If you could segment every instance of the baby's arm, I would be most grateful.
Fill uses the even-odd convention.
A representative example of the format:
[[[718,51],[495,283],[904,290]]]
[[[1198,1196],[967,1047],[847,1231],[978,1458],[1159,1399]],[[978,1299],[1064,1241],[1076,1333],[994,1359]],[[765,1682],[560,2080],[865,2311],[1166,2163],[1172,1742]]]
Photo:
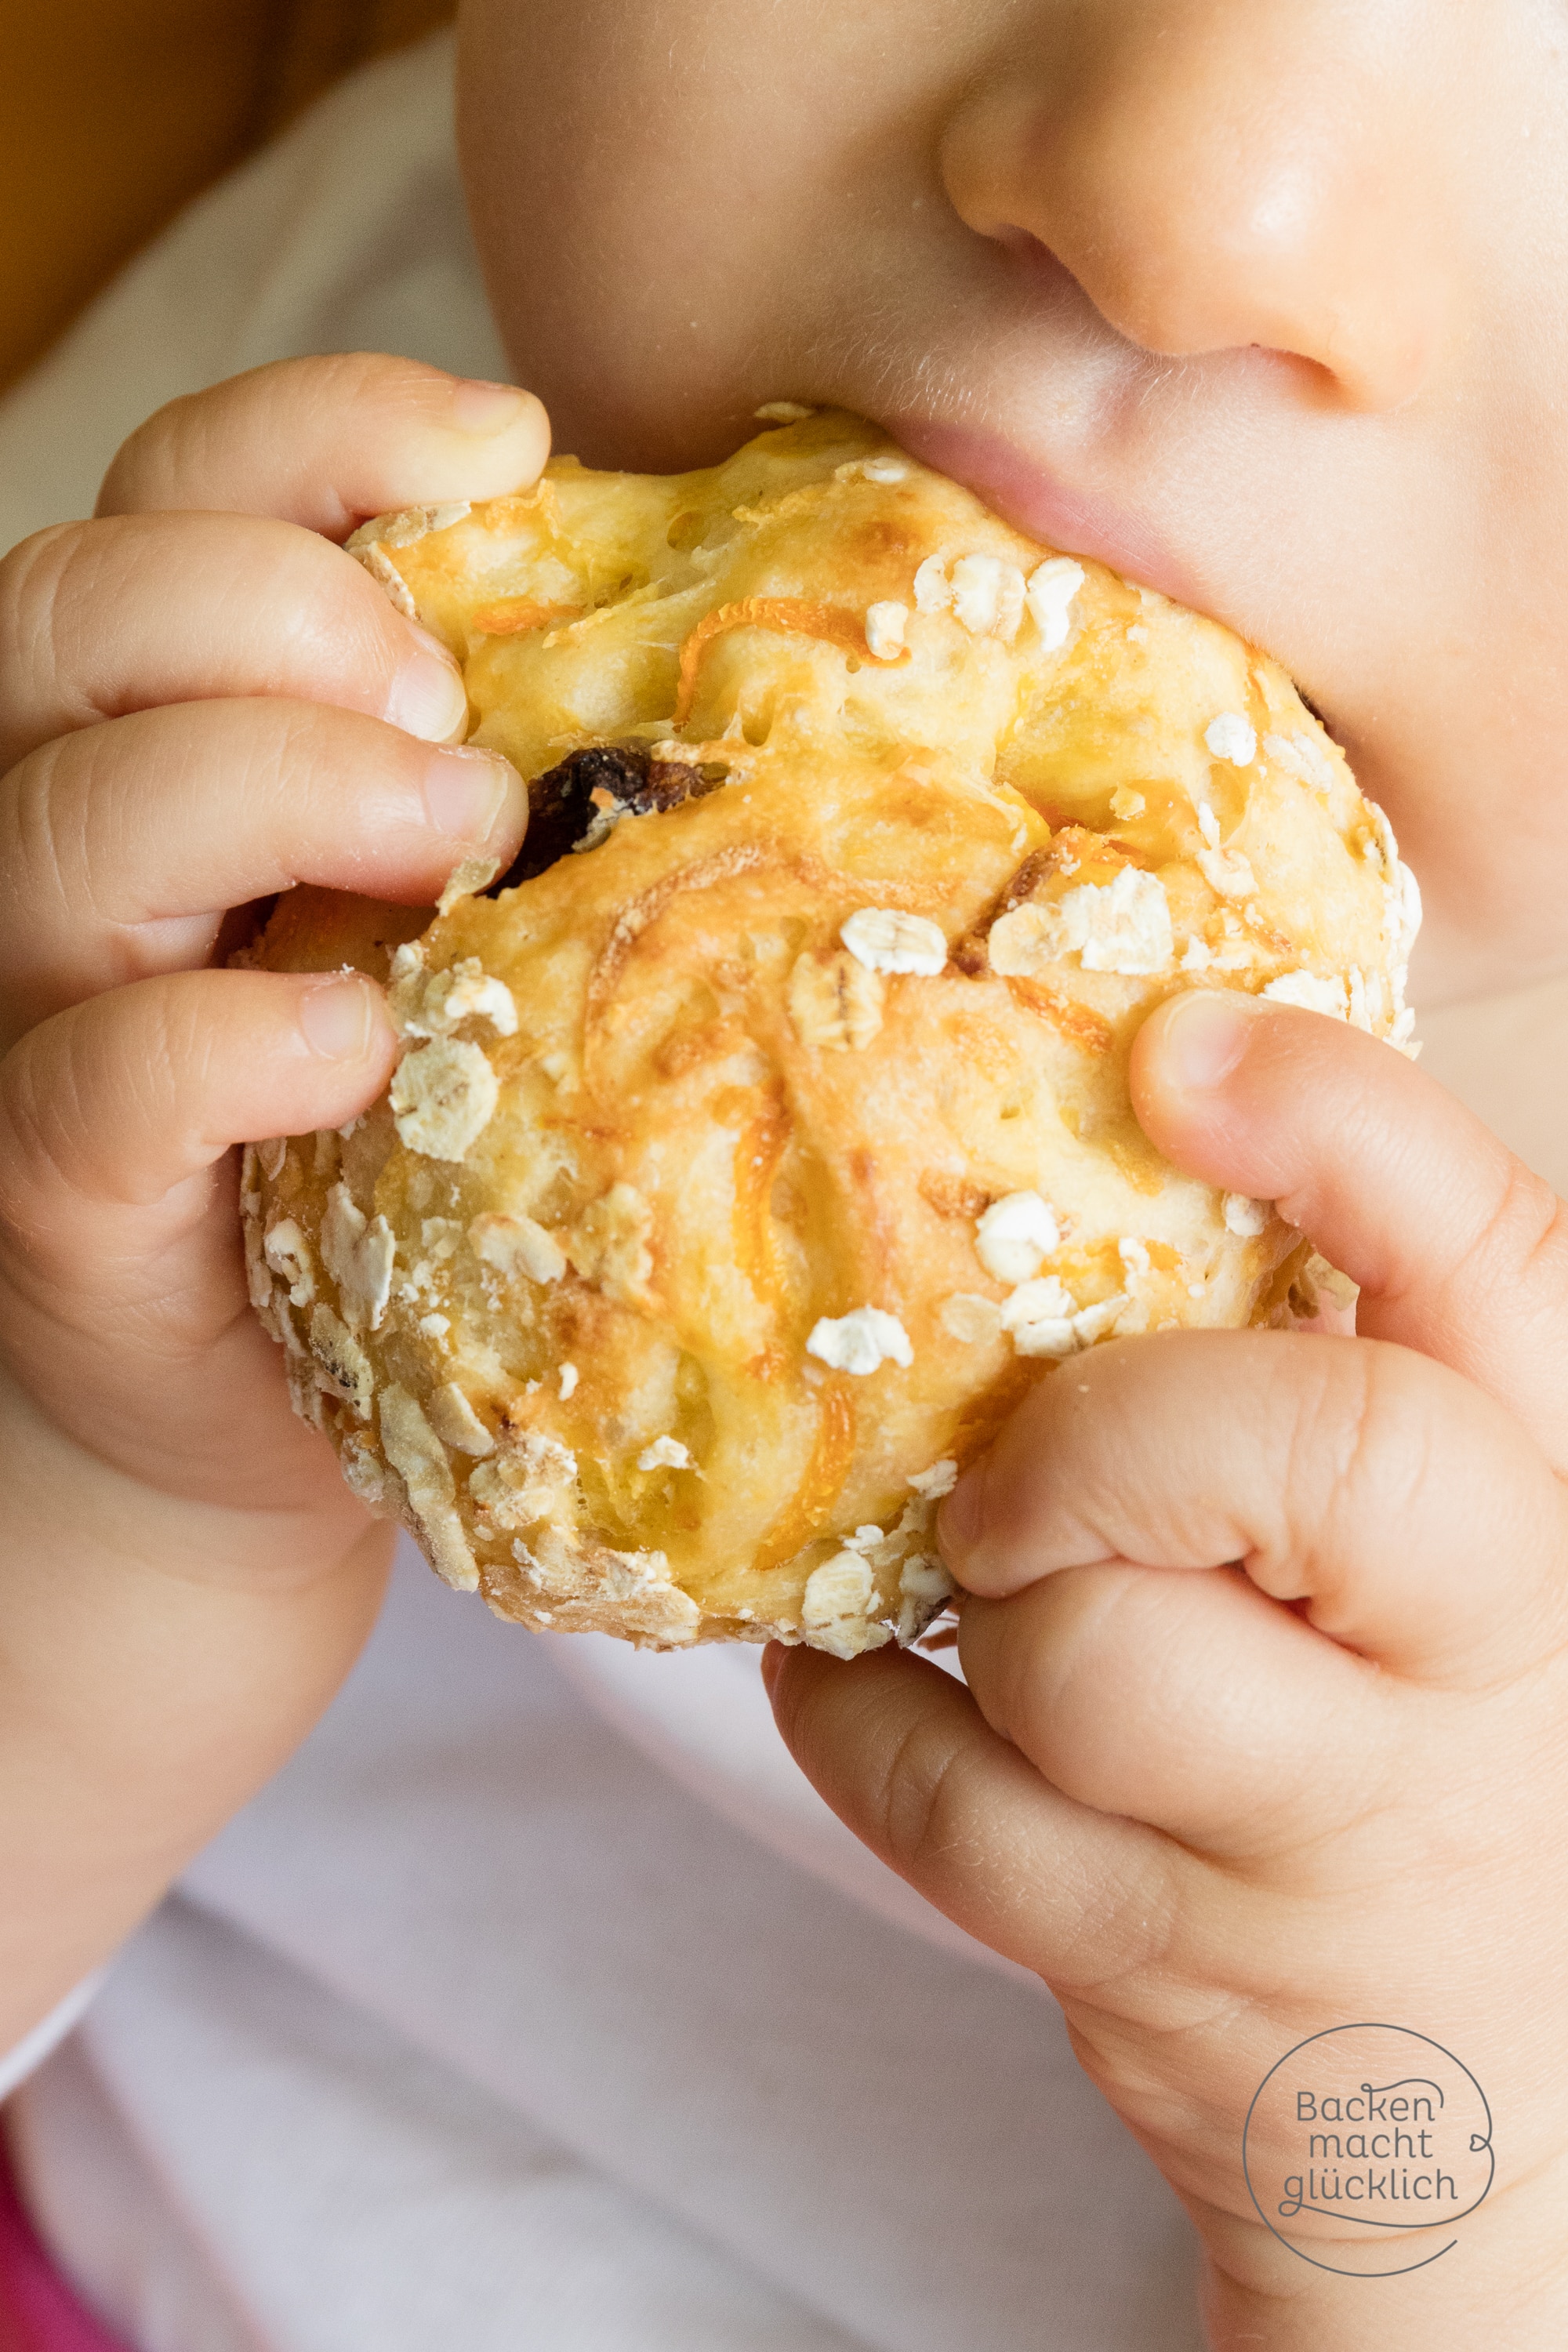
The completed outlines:
[[[538,404],[395,362],[353,359],[273,368],[163,411],[127,446],[107,480],[98,520],[42,533],[0,564],[0,2052],[14,2042],[114,1947],[201,1843],[285,1758],[327,1703],[371,1626],[384,1577],[389,1541],[342,1486],[328,1449],[290,1414],[280,1359],[250,1314],[238,1238],[234,1144],[344,1123],[384,1085],[395,1048],[378,990],[361,979],[210,970],[225,909],[303,881],[428,904],[463,856],[513,854],[525,817],[521,783],[503,761],[458,749],[466,704],[455,667],[331,541],[389,506],[500,493],[534,478],[548,447]]]
[[[1260,1332],[1165,1334],[1093,1349],[1045,1379],[943,1512],[943,1549],[967,1592],[960,1627],[967,1691],[918,1659],[880,1654],[846,1667],[805,1651],[769,1654],[780,1725],[816,1784],[853,1828],[952,1917],[1043,1977],[1059,1997],[1083,2064],[1182,2195],[1205,2238],[1212,2343],[1294,2352],[1464,2352],[1481,2343],[1545,2352],[1567,2334],[1568,2001],[1562,1963],[1568,1874],[1562,1788],[1568,1748],[1567,1234],[1562,1205],[1455,1103],[1388,1048],[1320,1017],[1215,993],[1177,1000],[1145,1028],[1131,1073],[1141,1119],[1170,1158],[1226,1188],[1273,1200],[1362,1285],[1361,1339]],[[1318,2188],[1307,2170],[1319,2125],[1294,2110],[1247,2174],[1242,2137],[1254,2093],[1295,2044],[1369,2020],[1429,2038],[1470,2069],[1489,2100],[1496,2138],[1459,2137],[1446,2185]],[[1422,2193],[1458,2205],[1485,2182],[1489,2151],[1497,2179],[1469,2219],[1433,2231]],[[1443,2074],[1457,2103],[1471,2095],[1448,2058],[1387,2072]],[[1335,2119],[1321,2152],[1373,2158]],[[1290,2180],[1307,2178],[1306,2210],[1288,2213]]]

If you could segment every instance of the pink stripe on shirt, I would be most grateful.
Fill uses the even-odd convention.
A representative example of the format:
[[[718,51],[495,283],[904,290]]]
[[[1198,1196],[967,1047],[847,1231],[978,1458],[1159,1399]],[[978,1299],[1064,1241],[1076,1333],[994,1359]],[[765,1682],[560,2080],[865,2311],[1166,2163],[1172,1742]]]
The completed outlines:
[[[128,2352],[128,2347],[82,2305],[55,2267],[37,2237],[22,2205],[0,2136],[0,2352]]]

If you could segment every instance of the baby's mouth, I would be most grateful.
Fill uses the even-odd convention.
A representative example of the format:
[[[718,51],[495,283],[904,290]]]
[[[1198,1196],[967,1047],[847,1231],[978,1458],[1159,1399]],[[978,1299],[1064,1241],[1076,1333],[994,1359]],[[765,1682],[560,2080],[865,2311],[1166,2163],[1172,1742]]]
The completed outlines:
[[[1015,527],[1056,550],[1100,561],[1134,584],[1150,587],[1247,634],[1236,614],[1217,609],[1214,583],[1204,580],[1175,552],[1145,518],[1099,492],[1077,488],[1000,435],[951,421],[912,414],[879,415],[877,420],[914,456],[973,490]],[[1297,679],[1302,700],[1335,740],[1346,741],[1340,728]]]
[[[1075,488],[999,435],[939,418],[910,414],[880,416],[877,420],[914,456],[973,490],[1011,524],[1054,549],[1092,557],[1137,584],[1152,587],[1185,604],[1205,610],[1209,601],[1202,583],[1145,520],[1100,493]]]

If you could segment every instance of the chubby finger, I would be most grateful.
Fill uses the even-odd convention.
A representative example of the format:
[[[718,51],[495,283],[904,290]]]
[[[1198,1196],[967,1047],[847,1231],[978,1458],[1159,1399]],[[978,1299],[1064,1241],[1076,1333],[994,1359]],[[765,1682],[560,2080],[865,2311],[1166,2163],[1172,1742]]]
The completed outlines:
[[[1474,1381],[1515,1411],[1560,1469],[1568,1467],[1568,1363],[1560,1339],[1568,1306],[1568,1223],[1562,1202],[1443,1087],[1379,1041],[1327,1017],[1227,992],[1194,990],[1170,1001],[1147,1023],[1135,1045],[1131,1075],[1134,1108],[1150,1139],[1177,1165],[1227,1189],[1270,1200],[1362,1288],[1358,1328],[1433,1356]]]
[[[198,966],[210,957],[224,910],[304,882],[413,905],[433,904],[459,859],[478,853],[510,861],[526,825],[527,793],[515,770],[497,752],[427,745],[380,721],[327,706],[273,700],[220,701],[153,709],[58,739],[14,768],[0,789],[0,1022],[12,1034],[84,996],[159,971]]]
[[[341,541],[365,519],[391,509],[484,499],[529,487],[549,455],[549,424],[539,400],[516,387],[464,380],[416,362],[363,353],[276,362],[169,404],[141,426],[117,455],[103,483],[98,505],[100,516],[197,509],[276,517]]]
[[[459,740],[467,730],[467,699],[458,668],[444,646],[396,612],[361,565],[318,537],[282,522],[194,512],[58,526],[22,542],[0,564],[0,770],[59,735],[154,706],[226,697],[267,696],[330,703],[386,720],[426,740]]]
[[[338,1127],[360,1113],[388,1081],[396,1055],[396,1039],[379,988],[359,976],[202,971],[152,979],[89,1001],[34,1028],[0,1065],[0,1215],[36,1255],[63,1245],[89,1265],[97,1213],[155,1208],[247,1139]]]
[[[341,1497],[312,1435],[286,1411],[282,1364],[248,1306],[230,1144],[248,1137],[342,1126],[384,1087],[396,1048],[379,989],[363,979],[205,971],[153,979],[97,997],[33,1029],[0,1063],[0,1345],[46,1412],[87,1448],[149,1480],[226,1504],[247,1493],[247,1509],[332,1509]],[[258,1487],[248,1431],[271,1431],[258,1458],[268,1468]],[[149,1401],[156,1402],[161,1444],[149,1453]]]
[[[883,1649],[846,1664],[808,1649],[772,1647],[764,1655],[764,1674],[779,1730],[802,1770],[847,1826],[941,1911],[986,1945],[1040,1974],[1058,1991],[1090,1985],[1138,1960],[1140,1941],[1157,1949],[1169,1927],[1186,1859],[1150,1829],[1091,1813],[1047,1784],[1020,1753],[986,1724],[971,1695],[949,1675],[909,1653]]]
[[[1441,1365],[1390,1344],[1268,1331],[1163,1333],[1097,1347],[1037,1384],[991,1451],[943,1504],[939,1537],[952,1571],[967,1589],[998,1598],[1062,1570],[1120,1563],[1163,1570],[1213,1570],[1237,1561],[1268,1599],[1299,1606],[1317,1630],[1410,1678],[1471,1687],[1510,1675],[1546,1654],[1568,1631],[1563,1494],[1548,1464],[1510,1414]]]
[[[1141,1820],[1215,1856],[1257,1859],[1281,1843],[1297,1851],[1304,1835],[1346,1829],[1384,1802],[1395,1778],[1407,1779],[1417,1736],[1411,1719],[1415,1694],[1356,1654],[1320,1639],[1298,1615],[1269,1600],[1237,1569],[1187,1574],[1121,1564],[1058,1570],[1000,1601],[971,1597],[961,1614],[960,1654],[969,1687],[987,1721],[1064,1794],[1100,1811]]]

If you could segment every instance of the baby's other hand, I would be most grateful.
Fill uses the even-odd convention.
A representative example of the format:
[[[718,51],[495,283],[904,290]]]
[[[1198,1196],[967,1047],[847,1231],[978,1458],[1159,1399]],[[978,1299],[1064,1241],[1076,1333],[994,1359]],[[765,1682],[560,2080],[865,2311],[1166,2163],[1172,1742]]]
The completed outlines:
[[[395,1043],[377,988],[358,977],[293,976],[212,968],[225,911],[305,881],[417,906],[431,902],[463,856],[514,854],[527,798],[508,762],[461,746],[468,709],[458,671],[445,649],[404,617],[339,543],[368,515],[394,507],[487,497],[531,484],[548,453],[548,425],[532,396],[387,358],[358,357],[275,365],[171,405],[138,431],[110,468],[95,520],[43,531],[0,563],[0,1334],[14,1411],[161,1496],[291,1521],[296,1551],[314,1529],[339,1549],[363,1517],[322,1444],[289,1414],[280,1358],[249,1312],[237,1231],[234,1144],[344,1123],[374,1098],[391,1069]]]
[[[1168,1003],[1140,1036],[1131,1075],[1141,1121],[1171,1160],[1225,1188],[1271,1200],[1361,1286],[1360,1333],[1170,1333],[1099,1346],[1047,1376],[944,1507],[941,1540],[963,1589],[959,1650],[968,1689],[916,1656],[882,1652],[847,1666],[805,1650],[768,1654],[779,1723],[804,1769],[850,1826],[952,1918],[1042,1977],[1061,2001],[1082,2063],[1185,2200],[1205,2241],[1212,2340],[1309,2351],[1562,2342],[1568,2305],[1560,2221],[1568,2152],[1568,1993],[1561,1957],[1568,1885],[1563,1794],[1568,1751],[1568,1233],[1562,1203],[1435,1084],[1378,1042],[1318,1016],[1214,992]],[[1383,2021],[1441,2042],[1479,2079],[1495,2116],[1496,2186],[1463,2230],[1417,2230],[1399,2246],[1403,2277],[1339,2277],[1368,2263],[1365,2215],[1342,2203],[1291,2221],[1289,2252],[1254,2205],[1241,2160],[1247,2107],[1271,2069],[1306,2038],[1360,2021]]]

